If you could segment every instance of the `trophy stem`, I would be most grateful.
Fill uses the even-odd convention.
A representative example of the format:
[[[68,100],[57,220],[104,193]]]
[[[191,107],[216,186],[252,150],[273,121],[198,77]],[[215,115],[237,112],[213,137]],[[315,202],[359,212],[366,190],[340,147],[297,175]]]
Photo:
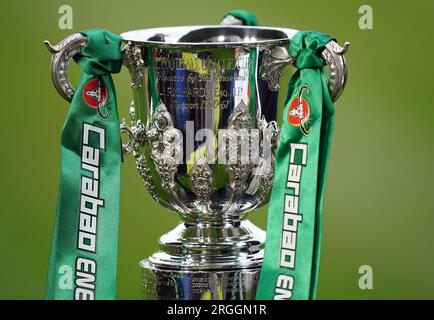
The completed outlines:
[[[160,250],[147,259],[140,262],[143,274],[142,283],[143,294],[145,299],[176,300],[193,299],[197,300],[210,299],[224,300],[245,299],[254,299],[259,278],[260,268],[262,263],[265,232],[258,228],[248,220],[244,220],[237,226],[211,226],[203,227],[196,225],[179,224],[175,229],[160,238]]]

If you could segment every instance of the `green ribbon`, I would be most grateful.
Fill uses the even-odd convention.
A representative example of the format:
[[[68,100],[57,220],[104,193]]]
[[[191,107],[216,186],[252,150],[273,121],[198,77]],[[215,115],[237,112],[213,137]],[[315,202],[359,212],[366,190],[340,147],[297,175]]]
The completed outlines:
[[[314,299],[317,287],[321,242],[324,188],[334,119],[334,108],[330,96],[324,68],[325,63],[320,54],[326,44],[332,39],[328,36],[314,32],[299,32],[290,41],[289,55],[296,57],[297,70],[290,81],[284,109],[280,141],[275,160],[275,178],[268,213],[267,232],[264,259],[256,299]]]
[[[122,57],[120,49],[121,37],[100,28],[83,32],[87,37],[88,43],[74,59],[83,70],[63,128],[61,140],[61,178],[46,288],[46,299],[84,300],[103,299],[115,299],[116,291],[117,253],[119,210],[119,196],[121,153],[121,142],[115,92],[111,74],[120,72],[122,64]]]
[[[224,15],[222,19],[226,18],[228,16],[232,16],[242,21],[243,25],[250,26],[258,26],[257,19],[254,14],[248,11],[242,10],[231,10],[224,14]]]

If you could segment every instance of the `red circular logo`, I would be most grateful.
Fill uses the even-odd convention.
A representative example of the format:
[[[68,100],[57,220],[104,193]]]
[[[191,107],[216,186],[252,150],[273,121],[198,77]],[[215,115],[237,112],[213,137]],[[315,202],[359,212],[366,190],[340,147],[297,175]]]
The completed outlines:
[[[302,120],[306,122],[309,117],[310,110],[309,105],[306,100],[302,98],[302,103],[300,103],[299,98],[300,97],[296,97],[292,102],[289,109],[288,116],[288,120],[291,125],[296,126],[300,126],[300,123]]]
[[[83,98],[87,105],[92,108],[102,107],[106,102],[107,98],[107,90],[103,82],[98,79],[91,79],[85,86],[83,92]]]

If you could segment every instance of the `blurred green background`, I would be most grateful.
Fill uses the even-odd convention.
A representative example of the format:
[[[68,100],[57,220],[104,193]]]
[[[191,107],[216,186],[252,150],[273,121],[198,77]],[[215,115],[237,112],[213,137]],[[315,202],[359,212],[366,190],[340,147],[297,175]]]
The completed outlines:
[[[335,299],[434,298],[434,224],[433,75],[434,68],[432,32],[434,28],[434,0],[396,1],[357,1],[353,0],[303,1],[243,1],[239,0],[195,1],[115,1],[56,1],[4,0],[0,2],[1,58],[2,63],[0,81],[3,154],[0,160],[1,175],[0,266],[0,299],[42,299],[43,295],[60,172],[59,151],[60,133],[69,105],[57,95],[51,83],[49,68],[50,55],[42,44],[44,38],[56,42],[74,32],[100,26],[117,33],[139,28],[197,24],[216,24],[227,10],[241,8],[255,12],[260,24],[321,31],[335,36],[340,42],[350,41],[352,45],[347,56],[350,72],[349,83],[343,95],[335,105],[337,116],[326,192],[324,233],[318,299]],[[140,270],[137,262],[157,250],[157,238],[176,225],[179,220],[176,214],[164,210],[156,204],[145,190],[135,169],[133,160],[129,158],[123,166],[119,250],[118,299],[140,299]],[[131,97],[128,72],[115,75],[121,116],[126,116]],[[60,30],[58,26],[58,8],[65,3],[73,7],[73,30]],[[358,286],[360,265],[371,265],[374,273],[374,290],[361,290]],[[374,26],[372,30],[361,30],[358,25],[360,15],[357,10],[364,3],[373,7]],[[250,215],[253,221],[265,229],[266,207]],[[78,78],[78,67],[72,65],[70,69],[73,82]]]

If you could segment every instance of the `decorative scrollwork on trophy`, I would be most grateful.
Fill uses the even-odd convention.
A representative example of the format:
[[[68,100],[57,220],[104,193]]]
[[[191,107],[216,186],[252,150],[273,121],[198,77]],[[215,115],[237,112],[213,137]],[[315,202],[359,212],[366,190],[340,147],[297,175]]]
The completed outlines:
[[[285,47],[276,46],[271,49],[265,49],[264,52],[263,61],[260,70],[260,77],[268,82],[269,89],[273,91],[279,91],[279,80],[283,69],[288,65],[293,65],[295,62],[295,58],[289,55]]]
[[[144,76],[143,71],[144,73],[144,62],[141,47],[133,42],[129,42],[123,49],[123,64],[129,69],[131,76],[132,80],[131,87],[134,89],[139,89],[142,85],[141,83]]]
[[[150,194],[154,200],[161,204],[165,205],[162,201],[160,197],[158,195],[155,189],[155,186],[152,180],[152,173],[150,169],[146,159],[144,155],[139,155],[141,156],[136,157],[136,167],[140,175],[145,186]]]
[[[133,153],[134,159],[135,157],[136,167],[141,177],[142,181],[150,194],[154,200],[163,205],[165,205],[157,193],[152,178],[152,174],[145,156],[139,152],[139,148],[144,146],[146,139],[145,128],[141,121],[139,120],[136,121],[135,111],[135,107],[132,102],[130,108],[131,127],[127,126],[125,119],[122,119],[120,126],[120,130],[122,134],[126,134],[129,138],[126,144],[122,144],[122,155],[124,156]]]
[[[234,109],[234,111],[228,121],[227,137],[231,144],[235,141],[237,142],[230,146],[228,152],[228,162],[226,166],[226,170],[229,175],[229,187],[232,193],[236,192],[243,193],[247,188],[247,180],[253,168],[253,164],[247,158],[247,161],[243,161],[244,156],[250,157],[251,147],[249,131],[252,127],[252,119],[249,113],[249,109],[245,103],[242,100]]]
[[[199,158],[198,160],[190,172],[189,176],[192,185],[192,189],[196,196],[199,203],[202,207],[208,207],[209,209],[210,204],[209,200],[212,194],[215,190],[214,186],[214,180],[213,173],[205,158]]]
[[[275,120],[273,121],[267,122],[264,116],[257,118],[257,127],[260,131],[262,135],[262,141],[260,147],[260,156],[259,162],[255,169],[255,175],[247,191],[245,191],[249,194],[255,195],[257,203],[255,207],[261,205],[266,199],[272,187],[274,179],[275,151],[276,152],[279,142],[279,138],[280,130]]]
[[[160,176],[163,188],[170,193],[174,191],[176,187],[175,180],[175,176],[182,152],[182,133],[177,129],[174,126],[172,117],[163,103],[161,102],[154,112],[149,122],[146,132],[147,139],[149,144],[151,157]]]

